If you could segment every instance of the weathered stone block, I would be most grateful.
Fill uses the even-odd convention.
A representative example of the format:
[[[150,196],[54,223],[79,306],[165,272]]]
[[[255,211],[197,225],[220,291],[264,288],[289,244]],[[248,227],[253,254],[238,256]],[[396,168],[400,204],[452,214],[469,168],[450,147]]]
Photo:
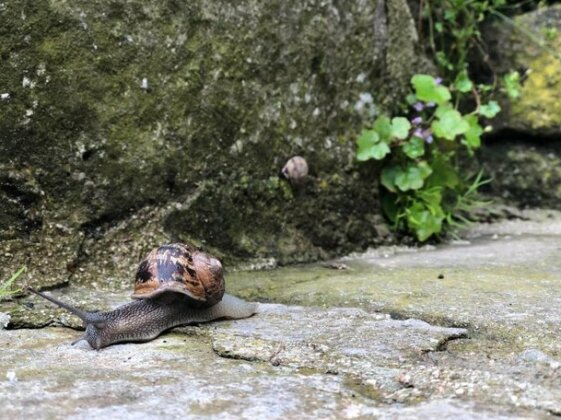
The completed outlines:
[[[379,221],[376,166],[355,164],[354,137],[375,111],[393,106],[407,88],[410,75],[427,67],[427,61],[417,53],[415,27],[405,0],[335,2],[313,0],[233,3],[226,1],[95,1],[16,0],[0,4],[0,87],[0,163],[2,167],[0,193],[9,198],[0,202],[0,239],[18,240],[20,252],[0,255],[0,279],[23,263],[33,268],[38,260],[30,248],[52,253],[47,243],[59,244],[70,234],[75,258],[58,265],[56,256],[44,262],[54,276],[73,276],[92,257],[114,246],[106,232],[118,225],[135,224],[134,217],[141,209],[159,219],[131,235],[147,250],[162,240],[189,239],[233,258],[273,257],[282,262],[303,261],[364,247],[379,240],[375,221]],[[307,185],[297,190],[277,176],[286,160],[297,153],[307,158],[311,173]],[[118,256],[128,261],[115,267],[129,267],[139,259],[136,250]]]

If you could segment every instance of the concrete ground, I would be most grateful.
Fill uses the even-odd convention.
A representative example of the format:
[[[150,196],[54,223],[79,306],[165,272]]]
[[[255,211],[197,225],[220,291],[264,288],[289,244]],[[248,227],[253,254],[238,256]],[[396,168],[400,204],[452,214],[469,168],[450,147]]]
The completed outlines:
[[[459,242],[416,248],[384,248],[332,262],[262,271],[230,273],[227,278],[229,292],[260,303],[260,312],[252,318],[175,329],[148,343],[115,345],[95,352],[85,344],[69,345],[82,333],[62,326],[79,327],[76,318],[33,297],[0,304],[0,311],[10,315],[9,330],[0,330],[0,418],[150,418],[209,417],[218,418],[462,418],[534,418],[561,416],[561,213],[535,210],[524,214],[528,218],[472,227]],[[71,286],[51,293],[85,308],[106,308],[129,300],[122,292],[108,293]]]

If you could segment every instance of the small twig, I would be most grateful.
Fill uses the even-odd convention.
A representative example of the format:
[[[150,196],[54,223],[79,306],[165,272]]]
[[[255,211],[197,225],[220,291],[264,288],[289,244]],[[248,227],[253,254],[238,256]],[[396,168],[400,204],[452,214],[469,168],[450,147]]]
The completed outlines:
[[[419,43],[422,44],[423,31],[422,30],[422,13],[424,5],[424,0],[420,0],[419,6],[418,19],[417,27],[417,31],[419,38]]]
[[[284,348],[284,346],[281,342],[281,344],[279,344],[277,348],[272,354],[269,359],[269,362],[274,366],[279,366],[281,363],[280,357],[279,359],[278,356]]]
[[[478,93],[476,88],[475,85],[472,89],[472,93],[475,99],[476,103],[476,107],[472,114],[478,113],[480,109],[481,105],[481,101],[479,93]]]

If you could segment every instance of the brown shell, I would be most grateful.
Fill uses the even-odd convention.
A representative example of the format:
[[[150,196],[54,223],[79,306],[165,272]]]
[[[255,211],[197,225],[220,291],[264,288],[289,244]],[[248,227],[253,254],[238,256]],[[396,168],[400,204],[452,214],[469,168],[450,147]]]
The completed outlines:
[[[193,299],[195,304],[203,306],[212,306],[222,299],[225,287],[222,265],[219,260],[186,244],[175,243],[161,246],[151,251],[140,264],[135,279],[133,298],[139,299],[156,297],[165,292],[174,292],[183,294]]]

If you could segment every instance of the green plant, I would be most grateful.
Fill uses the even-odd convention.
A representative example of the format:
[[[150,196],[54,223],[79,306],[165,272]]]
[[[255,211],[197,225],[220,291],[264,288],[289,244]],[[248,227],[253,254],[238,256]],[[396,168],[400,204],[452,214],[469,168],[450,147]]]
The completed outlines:
[[[522,0],[518,1],[496,0],[420,0],[418,31],[423,43],[427,45],[433,55],[441,73],[446,80],[454,80],[460,74],[469,70],[469,58],[473,59],[477,51],[485,63],[488,59],[488,54],[480,30],[480,23],[489,18],[497,19],[504,22],[542,49],[546,49],[550,53],[559,58],[561,57],[551,46],[551,41],[555,39],[557,32],[556,27],[547,27],[538,33],[516,23],[508,14],[519,12],[520,7],[525,5],[531,8],[538,7],[538,2]],[[509,91],[509,99],[516,99],[511,96]]]
[[[382,197],[382,207],[385,214],[397,229],[404,229],[414,233],[419,240],[423,241],[442,232],[444,228],[456,226],[466,221],[461,213],[477,203],[476,190],[486,182],[480,173],[470,182],[460,175],[456,160],[458,153],[465,149],[471,156],[481,143],[481,136],[485,130],[480,123],[484,119],[492,119],[500,110],[499,104],[491,100],[482,104],[481,98],[485,90],[485,86],[476,87],[465,72],[460,72],[451,87],[444,86],[441,79],[417,73],[411,80],[414,93],[407,98],[414,112],[409,119],[402,116],[391,118],[384,115],[379,116],[370,127],[363,129],[357,140],[357,157],[359,161],[387,159],[381,173],[380,181],[385,190]],[[474,96],[476,105],[470,113],[463,113],[458,106],[466,93]]]
[[[19,292],[21,291],[21,289],[11,290],[11,287],[17,278],[27,270],[26,266],[23,266],[16,272],[6,281],[2,283],[0,283],[0,299],[2,299]]]
[[[458,161],[460,155],[473,156],[475,150],[480,147],[482,134],[492,128],[481,124],[495,117],[500,110],[499,104],[490,97],[500,88],[512,101],[520,96],[520,75],[513,71],[499,79],[493,74],[493,84],[476,84],[470,79],[468,58],[477,49],[486,57],[479,27],[481,22],[490,16],[508,19],[500,10],[510,7],[506,0],[420,0],[418,30],[421,38],[431,51],[439,68],[439,72],[447,82],[448,86],[442,84],[442,79],[420,74],[414,76],[411,81],[414,93],[408,96],[407,103],[415,112],[405,111],[403,116],[391,117],[380,115],[370,127],[364,129],[357,140],[357,157],[359,161],[384,160],[380,180],[382,187],[382,209],[396,229],[412,232],[421,241],[468,222],[463,214],[481,203],[477,197],[478,188],[490,180],[484,180],[481,172],[470,177],[460,172]]]
[[[443,74],[447,79],[452,80],[468,68],[468,56],[473,47],[483,51],[479,26],[482,21],[491,14],[498,14],[500,9],[507,5],[507,0],[421,0],[419,27],[419,31],[422,35],[424,27],[428,33],[427,40],[430,47]]]
[[[503,89],[511,100],[517,99],[520,95],[520,73],[516,71],[512,71],[504,75],[502,80],[503,82]]]

